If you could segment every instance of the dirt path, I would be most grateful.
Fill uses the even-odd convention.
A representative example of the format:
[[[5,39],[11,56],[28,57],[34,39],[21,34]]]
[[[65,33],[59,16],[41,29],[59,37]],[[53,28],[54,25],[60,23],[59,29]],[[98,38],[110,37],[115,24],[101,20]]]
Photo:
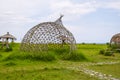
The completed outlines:
[[[81,65],[77,67],[75,66],[68,67],[66,68],[79,71],[83,71],[82,72],[91,76],[97,77],[98,79],[105,80],[120,80],[120,79],[118,79],[114,77],[111,75],[104,74],[93,70],[88,69],[85,67],[92,65],[101,65],[108,64],[108,65],[120,63],[119,61],[115,62],[104,62],[96,63],[82,64]]]

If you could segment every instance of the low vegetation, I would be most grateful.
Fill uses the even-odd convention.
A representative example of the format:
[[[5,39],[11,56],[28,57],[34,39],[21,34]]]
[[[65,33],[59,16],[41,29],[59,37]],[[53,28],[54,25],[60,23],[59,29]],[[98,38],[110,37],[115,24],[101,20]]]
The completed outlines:
[[[74,52],[69,53],[64,51],[65,50],[61,51],[58,50],[45,52],[41,53],[23,52],[19,50],[20,44],[18,43],[14,43],[16,44],[12,44],[12,50],[10,51],[0,50],[0,80],[99,80],[99,79],[93,76],[88,75],[81,71],[77,70],[78,67],[92,63],[107,62],[113,62],[120,61],[120,53],[115,51],[114,56],[108,56],[102,55],[100,54],[105,54],[105,50],[107,50],[108,46],[109,45],[103,44],[81,44],[77,44],[77,50]],[[91,66],[91,65],[86,66],[86,68],[90,69],[107,74],[120,79],[120,72],[118,67],[120,67],[118,62],[118,64],[110,65],[101,65],[99,66],[95,65]],[[76,67],[74,70],[69,68],[70,67]],[[117,68],[116,69],[116,70],[113,69]]]
[[[120,69],[120,63],[117,64],[107,65],[106,64],[100,65],[89,66],[89,68],[96,71],[101,72],[104,74],[113,74],[110,76],[113,76],[117,78],[120,78],[120,72],[119,67]]]
[[[16,48],[20,46],[20,44],[14,44],[13,46],[14,50],[9,51],[9,49],[2,49],[1,52],[6,53],[7,53],[10,55],[6,57],[2,60],[6,61],[19,59],[20,60],[26,60],[26,59],[30,60],[34,60],[39,61],[37,60],[44,61],[49,61],[60,60],[64,60],[79,61],[87,61],[88,60],[84,55],[84,54],[76,50],[77,51],[69,52],[68,50],[64,49],[59,50],[58,48],[58,50],[52,49],[47,51],[39,52],[24,52],[19,50],[21,49]]]

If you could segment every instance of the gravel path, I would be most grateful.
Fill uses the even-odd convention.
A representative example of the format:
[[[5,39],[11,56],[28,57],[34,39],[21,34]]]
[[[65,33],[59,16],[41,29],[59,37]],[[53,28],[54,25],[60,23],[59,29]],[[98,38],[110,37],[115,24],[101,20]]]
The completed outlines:
[[[69,69],[80,71],[84,72],[84,73],[89,75],[92,76],[96,77],[101,80],[120,80],[120,79],[115,78],[111,75],[104,74],[99,72],[96,72],[96,71],[85,68],[86,66],[95,65],[101,65],[108,64],[108,65],[120,63],[119,61],[115,62],[104,62],[96,63],[82,64],[81,65],[77,67],[76,66],[66,67]]]

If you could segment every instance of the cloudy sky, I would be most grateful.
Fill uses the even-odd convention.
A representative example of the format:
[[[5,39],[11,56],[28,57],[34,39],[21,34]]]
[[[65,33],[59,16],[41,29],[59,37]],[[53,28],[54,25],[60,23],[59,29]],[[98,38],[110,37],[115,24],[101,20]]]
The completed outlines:
[[[17,40],[17,42],[21,42],[21,41],[24,36],[26,32],[34,26],[42,22],[53,21],[54,21],[62,14],[64,15],[63,19],[63,23],[66,28],[73,33],[78,44],[79,43],[85,42],[88,43],[104,43],[109,42],[110,38],[115,34],[120,32],[120,0],[0,0],[0,35],[4,35],[7,32],[9,32],[15,36],[16,36]]]

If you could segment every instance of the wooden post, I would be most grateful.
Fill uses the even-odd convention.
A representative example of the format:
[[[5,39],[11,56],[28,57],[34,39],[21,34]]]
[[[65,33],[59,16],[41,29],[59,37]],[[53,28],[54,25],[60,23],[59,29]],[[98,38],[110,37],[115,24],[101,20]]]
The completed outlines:
[[[6,38],[6,47],[9,48],[9,45],[8,38]]]

